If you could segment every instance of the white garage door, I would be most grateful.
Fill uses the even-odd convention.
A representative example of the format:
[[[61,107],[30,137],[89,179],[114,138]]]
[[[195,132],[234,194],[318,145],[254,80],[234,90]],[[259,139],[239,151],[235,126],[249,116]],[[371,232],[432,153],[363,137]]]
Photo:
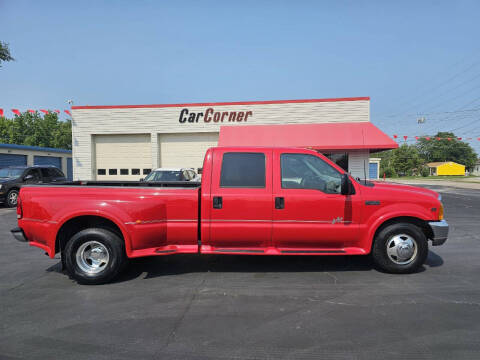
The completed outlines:
[[[181,134],[159,134],[159,151],[160,167],[191,167],[196,169],[203,166],[203,161],[206,150],[211,147],[217,146],[219,134],[217,133],[185,133]]]
[[[94,139],[95,143],[95,147],[96,167],[95,172],[97,180],[138,180],[150,172],[152,167],[151,144],[150,134],[130,134],[128,135],[95,135]]]

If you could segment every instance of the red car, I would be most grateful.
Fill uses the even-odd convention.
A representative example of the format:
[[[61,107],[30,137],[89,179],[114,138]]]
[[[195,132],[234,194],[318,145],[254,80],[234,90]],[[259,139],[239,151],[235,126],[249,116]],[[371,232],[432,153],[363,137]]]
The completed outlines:
[[[215,254],[275,255],[371,255],[376,265],[385,271],[396,273],[406,273],[414,271],[424,263],[428,252],[428,239],[433,246],[443,244],[447,239],[448,225],[443,219],[443,208],[440,197],[436,192],[422,188],[373,182],[360,182],[355,180],[342,169],[317,152],[305,149],[291,148],[218,147],[207,150],[204,162],[202,182],[81,182],[58,185],[30,185],[21,188],[17,210],[19,227],[11,231],[16,239],[45,250],[51,258],[61,251],[62,262],[72,277],[83,284],[98,284],[110,281],[122,270],[128,258],[186,253]]]

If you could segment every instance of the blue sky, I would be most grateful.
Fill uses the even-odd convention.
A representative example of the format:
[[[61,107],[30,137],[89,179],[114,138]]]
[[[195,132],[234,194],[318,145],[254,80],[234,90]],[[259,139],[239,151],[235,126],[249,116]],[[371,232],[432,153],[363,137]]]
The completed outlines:
[[[67,108],[66,99],[73,99],[76,105],[134,104],[266,100],[371,96],[371,120],[388,134],[413,136],[457,128],[459,136],[480,137],[480,42],[479,1],[160,1],[40,1],[0,0],[0,40],[8,42],[16,61],[4,64],[0,71],[0,108],[9,109]],[[426,124],[418,125],[416,119],[425,112]],[[480,141],[472,142],[479,153]]]

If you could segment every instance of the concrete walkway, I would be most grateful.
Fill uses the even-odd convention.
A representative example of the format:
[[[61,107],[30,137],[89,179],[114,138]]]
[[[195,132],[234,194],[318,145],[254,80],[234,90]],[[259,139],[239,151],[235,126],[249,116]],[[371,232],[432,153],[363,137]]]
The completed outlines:
[[[480,190],[480,177],[470,177],[463,179],[448,180],[440,179],[425,178],[413,179],[405,179],[397,178],[393,179],[387,178],[386,181],[387,182],[406,184],[413,185],[434,185],[451,187],[467,189],[471,189]]]

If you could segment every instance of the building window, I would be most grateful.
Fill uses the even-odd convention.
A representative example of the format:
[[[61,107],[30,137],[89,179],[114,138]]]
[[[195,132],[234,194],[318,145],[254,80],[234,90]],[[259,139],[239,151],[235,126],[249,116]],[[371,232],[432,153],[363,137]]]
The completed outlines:
[[[140,175],[140,169],[132,169],[132,170],[131,174],[134,175]]]
[[[109,169],[109,175],[117,175],[117,169]]]
[[[322,154],[331,160],[331,161],[335,163],[343,169],[348,172],[348,153],[324,153]]]
[[[152,169],[143,169],[143,175],[147,175],[150,174],[151,170]]]
[[[265,156],[263,153],[249,153],[233,152],[223,154],[220,183],[220,187],[251,188],[265,188],[265,165],[266,167]]]
[[[106,175],[106,169],[98,169],[97,171],[97,175]]]
[[[129,175],[129,169],[120,169],[120,175]]]

